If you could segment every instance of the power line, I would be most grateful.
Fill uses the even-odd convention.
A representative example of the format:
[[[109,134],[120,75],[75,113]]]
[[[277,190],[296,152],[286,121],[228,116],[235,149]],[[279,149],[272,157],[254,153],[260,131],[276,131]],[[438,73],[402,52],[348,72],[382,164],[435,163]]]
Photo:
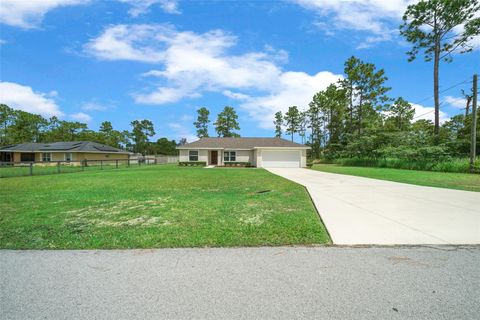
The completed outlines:
[[[439,91],[439,94],[443,93],[459,86],[463,84],[470,83],[474,82],[473,81],[468,79],[453,85],[447,88],[442,90],[443,91]],[[420,104],[425,101],[431,99],[435,97],[433,96],[429,96],[417,102],[410,102],[416,104]]]

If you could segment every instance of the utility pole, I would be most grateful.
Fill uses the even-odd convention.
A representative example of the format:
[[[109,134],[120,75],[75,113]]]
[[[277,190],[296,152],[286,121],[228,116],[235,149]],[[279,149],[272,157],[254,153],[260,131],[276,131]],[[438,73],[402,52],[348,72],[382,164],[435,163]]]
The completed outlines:
[[[478,82],[478,78],[477,74],[474,74],[473,79],[473,87],[472,110],[472,122],[471,141],[470,164],[470,172],[473,173],[475,172],[476,148],[476,143],[477,121],[477,104]]]

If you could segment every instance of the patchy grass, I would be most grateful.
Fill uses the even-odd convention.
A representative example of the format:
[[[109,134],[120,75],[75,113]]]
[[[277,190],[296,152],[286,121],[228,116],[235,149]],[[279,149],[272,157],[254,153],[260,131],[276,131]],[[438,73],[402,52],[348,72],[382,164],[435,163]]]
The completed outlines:
[[[441,172],[419,171],[384,168],[360,167],[350,167],[331,164],[317,164],[312,167],[312,169],[325,172],[351,175],[377,179],[427,186],[463,190],[480,192],[480,174],[451,173]]]
[[[157,248],[166,247],[241,246],[311,244],[327,243],[329,239],[307,194],[303,187],[261,169],[205,169],[165,165],[111,170],[100,172],[82,172],[70,174],[11,178],[0,180],[0,248],[27,249]]]

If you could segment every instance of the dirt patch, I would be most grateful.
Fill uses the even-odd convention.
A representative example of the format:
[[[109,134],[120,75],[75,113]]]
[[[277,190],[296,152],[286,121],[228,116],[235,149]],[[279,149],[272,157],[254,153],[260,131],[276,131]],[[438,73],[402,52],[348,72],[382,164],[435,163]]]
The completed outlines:
[[[84,208],[67,211],[68,217],[65,223],[77,230],[80,225],[82,229],[91,226],[106,226],[113,227],[136,226],[168,225],[171,223],[165,220],[161,217],[161,213],[171,200],[168,196],[164,198],[159,198],[143,200],[123,200],[112,203],[101,203],[97,205],[88,206]],[[154,212],[155,216],[150,215]]]

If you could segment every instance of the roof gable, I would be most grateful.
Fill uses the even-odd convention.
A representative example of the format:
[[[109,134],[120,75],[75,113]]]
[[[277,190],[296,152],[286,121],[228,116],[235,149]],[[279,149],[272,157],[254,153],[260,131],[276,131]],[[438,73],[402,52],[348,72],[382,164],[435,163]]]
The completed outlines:
[[[212,138],[202,138],[196,141],[178,147],[178,149],[212,148],[229,149],[243,149],[266,148],[303,148],[308,149],[309,147],[302,144],[296,143],[285,139],[279,138],[262,138],[250,137],[244,138],[240,137],[236,138],[237,137],[218,138],[216,137]]]

